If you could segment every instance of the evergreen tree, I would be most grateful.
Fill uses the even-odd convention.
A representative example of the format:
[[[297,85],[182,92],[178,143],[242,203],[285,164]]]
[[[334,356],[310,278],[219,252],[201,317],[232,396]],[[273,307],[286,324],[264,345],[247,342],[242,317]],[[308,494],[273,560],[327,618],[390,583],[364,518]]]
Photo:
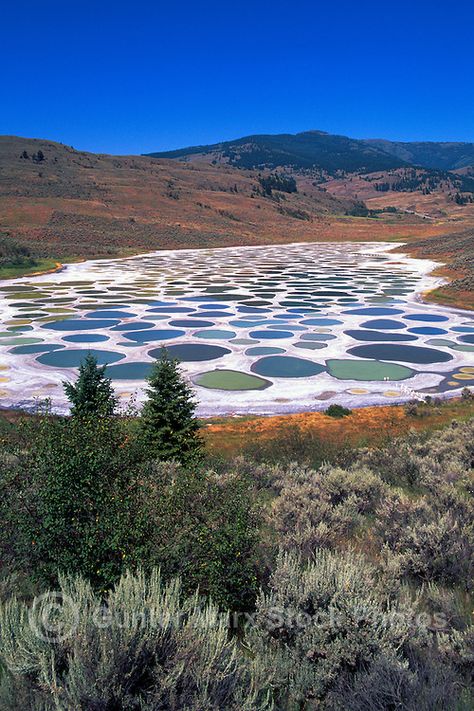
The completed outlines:
[[[101,416],[108,416],[112,415],[117,404],[117,399],[114,394],[110,379],[105,376],[105,366],[99,367],[96,359],[92,354],[88,353],[85,359],[81,363],[79,370],[79,376],[76,383],[63,382],[66,394],[71,404],[71,415],[80,417]]]
[[[160,357],[155,363],[148,379],[149,386],[147,390],[148,399],[143,408],[141,419],[141,432],[143,444],[153,449],[160,460],[170,460],[174,459],[183,463],[189,463],[200,458],[202,443],[199,434],[199,423],[195,417],[196,403],[193,396],[193,391],[183,378],[178,366],[178,360],[170,358],[168,351],[163,347]]]

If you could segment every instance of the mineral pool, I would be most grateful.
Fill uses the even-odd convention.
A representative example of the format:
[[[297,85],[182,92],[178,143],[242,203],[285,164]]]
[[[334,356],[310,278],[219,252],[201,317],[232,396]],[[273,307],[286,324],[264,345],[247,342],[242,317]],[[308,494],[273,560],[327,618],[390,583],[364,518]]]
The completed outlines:
[[[200,416],[220,414],[277,413],[326,408],[329,400],[351,406],[409,400],[431,394],[459,393],[464,386],[474,385],[474,321],[472,313],[424,304],[419,295],[443,281],[429,275],[437,263],[391,253],[392,244],[368,243],[307,243],[280,246],[161,251],[126,259],[92,261],[71,265],[54,274],[0,282],[0,335],[1,405],[31,408],[37,401],[48,398],[57,412],[68,411],[62,381],[75,379],[80,362],[89,351],[105,366],[124,405],[132,396],[140,403],[144,396],[144,379],[164,346],[177,359],[195,391]]]

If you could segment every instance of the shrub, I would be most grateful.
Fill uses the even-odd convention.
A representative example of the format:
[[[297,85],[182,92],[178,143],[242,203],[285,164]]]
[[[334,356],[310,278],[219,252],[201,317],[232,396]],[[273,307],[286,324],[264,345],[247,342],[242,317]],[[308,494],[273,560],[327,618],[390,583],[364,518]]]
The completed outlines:
[[[210,595],[217,604],[224,608],[235,610],[249,610],[253,606],[258,590],[256,550],[259,538],[260,515],[252,499],[252,489],[242,476],[231,474],[218,476],[211,472],[188,471],[173,465],[149,463],[144,466],[144,482],[142,510],[150,525],[149,554],[151,560],[160,567],[167,578],[179,575],[187,592],[193,592],[198,586],[202,593]]]
[[[304,566],[299,557],[287,554],[280,556],[270,582],[270,590],[259,597],[254,627],[248,632],[248,643],[252,651],[272,671],[278,709],[342,708],[375,709],[392,708],[390,698],[402,708],[415,708],[416,697],[410,695],[422,687],[428,699],[436,704],[420,708],[448,708],[458,695],[453,674],[436,650],[435,640],[417,614],[417,604],[405,599],[400,591],[396,600],[391,600],[375,568],[361,556],[350,552],[340,553],[321,550],[315,552],[314,561]],[[436,674],[430,671],[438,667],[442,670]],[[352,694],[356,701],[352,706]]]
[[[338,404],[332,404],[325,410],[325,414],[331,417],[336,418],[342,418],[348,416],[352,414],[353,411]]]
[[[332,547],[342,542],[350,536],[363,521],[363,515],[373,511],[384,489],[382,481],[368,470],[347,471],[342,469],[325,466],[318,472],[301,468],[294,468],[288,472],[278,497],[274,501],[268,516],[269,522],[276,530],[279,545],[285,550],[300,551],[304,556],[308,556],[318,547]]]
[[[440,490],[438,502],[429,502],[425,496],[414,501],[403,495],[392,494],[383,501],[377,511],[374,531],[382,543],[388,546],[398,557],[402,573],[426,581],[434,580],[450,584],[459,584],[468,589],[472,586],[474,574],[474,506],[462,496],[453,491],[444,490],[444,495]]]
[[[103,600],[94,594],[90,585],[80,578],[62,578],[59,593],[50,592],[37,599],[32,608],[14,598],[0,607],[0,662],[7,671],[0,684],[0,703],[3,708],[31,711],[118,709],[144,711],[188,709],[192,711],[228,709],[232,711],[255,711],[270,708],[267,698],[267,682],[254,665],[239,656],[236,642],[228,638],[227,620],[212,603],[202,603],[196,594],[186,599],[177,580],[164,584],[159,573],[155,570],[150,576],[125,574]]]
[[[37,423],[30,423],[22,427],[23,440],[17,444],[9,466],[4,469],[0,477],[2,546],[16,567],[30,571],[36,579],[54,585],[59,572],[79,572],[99,588],[111,585],[126,566],[134,566],[141,558],[141,547],[148,536],[147,523],[139,506],[141,500],[139,483],[133,475],[133,450],[126,445],[126,436],[121,421],[115,418],[54,418],[46,416]]]

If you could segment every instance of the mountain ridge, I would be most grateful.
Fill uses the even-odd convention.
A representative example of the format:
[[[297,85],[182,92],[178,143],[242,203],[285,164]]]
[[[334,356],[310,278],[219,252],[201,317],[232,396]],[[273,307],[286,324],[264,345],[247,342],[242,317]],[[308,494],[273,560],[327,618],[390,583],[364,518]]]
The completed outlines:
[[[404,142],[385,139],[358,139],[314,129],[294,134],[254,134],[212,144],[191,146],[165,151],[146,153],[146,157],[174,159],[200,155],[217,155],[214,160],[225,160],[236,167],[247,168],[265,168],[292,167],[296,169],[318,169],[332,174],[341,170],[349,172],[373,172],[379,170],[389,170],[409,166],[418,166],[430,169],[455,170],[474,165],[474,143],[424,141]]]

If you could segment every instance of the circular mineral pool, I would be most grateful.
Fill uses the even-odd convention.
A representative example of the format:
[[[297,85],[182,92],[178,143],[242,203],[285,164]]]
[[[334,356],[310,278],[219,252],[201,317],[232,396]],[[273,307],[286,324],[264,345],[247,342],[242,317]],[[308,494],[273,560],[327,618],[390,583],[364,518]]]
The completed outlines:
[[[111,378],[114,380],[145,380],[150,375],[153,363],[149,362],[132,362],[121,364],[108,366],[105,373],[107,377]]]
[[[225,340],[234,338],[236,335],[235,331],[216,329],[210,330],[204,330],[196,332],[194,335],[199,338],[210,339],[218,339]]]
[[[335,325],[343,323],[342,321],[337,319],[331,318],[326,318],[320,317],[322,318],[312,318],[301,321],[302,325],[319,326],[326,326]]]
[[[63,336],[62,339],[63,341],[75,343],[83,343],[104,342],[110,339],[107,335],[92,333],[84,334],[72,334],[67,336]]]
[[[250,356],[259,355],[272,355],[284,353],[286,349],[276,347],[255,346],[257,347],[252,347],[246,350],[245,354]]]
[[[294,347],[309,350],[318,350],[323,349],[328,347],[328,344],[324,342],[305,341],[301,341],[294,344]]]
[[[460,341],[464,343],[473,344],[474,344],[474,334],[467,334],[469,335],[464,335],[459,338]]]
[[[307,333],[301,335],[301,340],[318,341],[322,341],[333,340],[338,337],[332,334],[320,333]]]
[[[417,340],[416,336],[403,333],[387,333],[379,331],[361,330],[354,329],[346,331],[344,333],[354,339],[360,341],[389,341],[393,342],[412,341]]]
[[[368,381],[401,380],[414,376],[414,371],[405,366],[375,361],[365,361],[346,359],[332,359],[327,361],[328,371],[332,377],[343,380]]]
[[[269,381],[251,374],[232,370],[214,370],[196,376],[193,380],[195,384],[205,388],[233,391],[261,390],[269,387],[273,384]]]
[[[447,334],[446,330],[441,328],[430,326],[423,326],[407,329],[411,333],[421,335],[440,335]]]
[[[189,314],[196,310],[189,307],[157,307],[155,308],[151,308],[146,311],[149,313],[182,313]]]
[[[463,333],[474,333],[474,326],[456,326],[451,328],[451,331]]]
[[[388,319],[374,319],[361,324],[362,328],[375,329],[392,330],[403,329],[405,328],[405,324],[394,320]]]
[[[192,343],[184,343],[167,346],[166,350],[170,356],[183,362],[206,361],[216,359],[231,353],[231,350],[217,345]],[[148,352],[148,356],[159,359],[164,349],[158,348]]]
[[[136,314],[124,311],[116,310],[98,310],[96,311],[92,311],[86,314],[86,318],[98,319],[119,318],[131,318],[136,317]]]
[[[114,363],[124,358],[125,355],[117,352],[91,349],[92,350],[80,349],[66,349],[51,352],[40,355],[36,360],[41,364],[53,367],[66,368],[73,368],[78,367],[88,354],[92,355],[96,358],[99,365]]]
[[[272,377],[286,377],[290,378],[305,377],[311,377],[325,371],[325,366],[308,360],[290,356],[269,356],[259,360],[251,366],[252,372],[265,376]]]
[[[187,328],[202,328],[211,327],[215,325],[212,321],[201,320],[181,319],[176,320],[169,321],[169,325],[178,327]]]
[[[11,345],[18,345],[25,344],[23,345],[31,344],[35,344],[43,342],[43,338],[25,337],[18,336],[11,338],[1,339],[0,346]]]
[[[186,332],[178,329],[152,329],[148,330],[129,332],[124,332],[123,337],[138,343],[147,343],[153,341],[162,341],[177,338],[184,335]]]
[[[139,321],[134,322],[121,324],[117,326],[112,329],[114,331],[128,331],[149,329],[155,326],[155,322]]]
[[[249,333],[250,337],[254,339],[277,339],[292,338],[294,335],[294,333],[287,331],[273,331],[259,330],[257,331],[253,331]]]
[[[269,308],[265,308],[253,306],[238,306],[237,309],[239,312],[244,313],[250,314],[255,313],[268,313],[271,311]]]
[[[380,360],[398,361],[419,364],[429,364],[442,362],[446,362],[452,360],[453,356],[440,350],[408,345],[386,344],[377,344],[371,345],[357,346],[348,350],[349,354],[359,357]]]
[[[121,321],[115,320],[70,319],[65,319],[63,320],[50,322],[40,327],[60,331],[74,331],[78,330],[101,329],[110,328],[119,324]]]
[[[345,314],[355,315],[380,316],[398,315],[403,313],[402,309],[397,309],[386,307],[369,307],[365,308],[358,308],[349,310],[342,312]]]
[[[203,316],[207,317],[218,318],[222,318],[227,317],[234,315],[234,314],[228,312],[220,311],[209,311],[205,313],[199,312],[189,314],[189,318],[202,318]]]
[[[23,345],[12,348],[9,352],[15,354],[33,354],[50,352],[64,348],[66,346],[55,344],[40,344],[36,345]]]
[[[440,322],[447,321],[449,317],[438,314],[427,314],[421,313],[423,314],[410,314],[405,316],[404,318],[410,320],[425,322]]]

